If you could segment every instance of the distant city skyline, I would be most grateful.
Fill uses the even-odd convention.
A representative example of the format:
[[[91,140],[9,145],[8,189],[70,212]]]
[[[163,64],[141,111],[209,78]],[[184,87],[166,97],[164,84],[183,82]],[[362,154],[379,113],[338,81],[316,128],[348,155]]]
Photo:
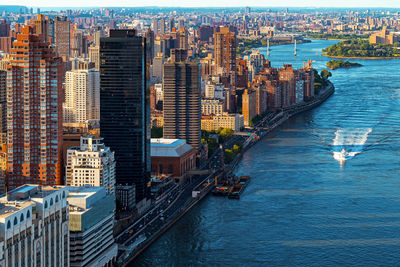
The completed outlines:
[[[244,2],[240,0],[225,0],[213,1],[209,0],[199,1],[178,1],[174,0],[170,1],[166,0],[157,0],[148,2],[140,1],[132,1],[128,3],[120,2],[112,2],[104,0],[88,0],[83,2],[79,0],[62,0],[58,1],[44,0],[40,0],[34,1],[34,5],[32,6],[32,1],[22,0],[12,2],[15,5],[24,5],[29,7],[112,7],[138,7],[149,6],[172,7],[242,7],[246,6],[255,7],[359,7],[363,8],[376,7],[400,8],[398,4],[391,0],[384,0],[380,1],[370,0],[337,0],[335,1],[321,0],[317,2],[312,0],[305,0],[301,1],[295,0],[284,0],[277,2],[267,2],[263,4],[256,0],[251,0]],[[0,4],[10,4],[9,2],[5,2],[2,0]]]

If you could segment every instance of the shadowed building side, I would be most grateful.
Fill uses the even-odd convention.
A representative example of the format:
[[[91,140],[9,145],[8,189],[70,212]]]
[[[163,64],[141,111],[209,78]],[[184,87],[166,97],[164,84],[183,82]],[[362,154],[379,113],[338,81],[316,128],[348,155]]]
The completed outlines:
[[[101,38],[100,46],[100,131],[106,145],[115,152],[116,168],[116,184],[127,185],[136,184],[136,200],[139,201],[145,198],[147,194],[147,186],[150,176],[150,114],[146,86],[146,44],[144,38],[136,36],[136,30],[110,30],[110,37]]]
[[[169,139],[184,139],[190,145],[198,149],[201,141],[201,101],[200,92],[201,88],[200,83],[200,69],[197,63],[185,61],[187,62],[169,62],[164,64],[164,76],[163,80],[164,92],[164,101],[163,105],[164,115],[164,138]]]

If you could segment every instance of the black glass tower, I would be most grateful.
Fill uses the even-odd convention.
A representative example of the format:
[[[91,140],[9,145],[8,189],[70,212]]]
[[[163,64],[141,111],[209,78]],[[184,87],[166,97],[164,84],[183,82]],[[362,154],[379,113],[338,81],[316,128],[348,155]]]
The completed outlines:
[[[123,185],[136,184],[136,200],[140,201],[147,196],[147,186],[150,176],[150,118],[149,99],[146,88],[146,43],[145,38],[136,36],[136,30],[130,29],[128,30],[110,30],[109,37],[101,38],[100,47],[100,134],[104,139],[105,145],[109,146],[115,153],[116,165],[116,183]]]

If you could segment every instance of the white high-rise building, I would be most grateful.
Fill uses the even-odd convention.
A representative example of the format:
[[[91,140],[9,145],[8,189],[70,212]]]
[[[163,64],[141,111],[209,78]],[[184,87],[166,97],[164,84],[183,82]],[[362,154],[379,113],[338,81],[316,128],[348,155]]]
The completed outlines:
[[[84,267],[111,266],[115,263],[118,252],[118,245],[114,242],[113,233],[115,205],[115,196],[107,194],[105,187],[90,187],[86,186],[82,187],[65,187],[69,191],[68,200],[70,216],[70,267]]]
[[[69,245],[70,238],[69,225],[69,213],[67,199],[68,192],[63,188],[53,186],[23,185],[9,192],[0,199],[0,266],[35,266],[39,267],[44,266],[70,266]]]
[[[80,62],[75,61],[73,64],[73,70],[66,72],[65,81],[65,100],[63,108],[64,123],[83,123],[89,120],[100,120],[100,73],[93,68],[94,63]]]
[[[88,50],[89,58],[89,62],[93,62],[95,65],[95,70],[98,71],[99,71],[100,65],[100,60],[99,45],[95,46],[90,46]]]
[[[71,147],[67,152],[66,175],[66,184],[72,186],[82,186],[86,185],[97,186],[104,186],[109,194],[115,194],[115,167],[116,163],[114,157],[114,152],[111,151],[110,148],[105,146],[101,138],[96,138],[90,135],[87,136],[81,138],[80,147]]]
[[[164,100],[164,96],[163,87],[161,83],[159,84],[155,84],[154,86],[156,93],[156,103],[160,102],[158,101],[162,101]]]
[[[223,106],[224,106],[223,102],[217,99],[202,99],[201,101],[202,115],[209,115],[213,114],[215,115],[219,115],[223,113]]]
[[[224,99],[224,88],[223,84],[213,83],[215,82],[210,81],[209,80],[205,86],[205,96],[206,98],[215,99]]]

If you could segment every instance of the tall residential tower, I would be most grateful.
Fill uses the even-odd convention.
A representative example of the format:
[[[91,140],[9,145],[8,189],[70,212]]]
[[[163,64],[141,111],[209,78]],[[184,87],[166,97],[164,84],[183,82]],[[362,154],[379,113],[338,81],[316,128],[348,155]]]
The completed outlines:
[[[172,61],[164,64],[164,73],[163,77],[164,97],[163,107],[164,113],[164,138],[169,139],[185,139],[189,145],[191,145],[196,148],[199,148],[201,140],[201,101],[200,92],[201,88],[200,79],[200,66],[196,63],[187,61],[181,62],[176,62]]]
[[[24,184],[30,183],[42,185],[50,185],[61,184],[60,165],[62,137],[62,78],[63,74],[61,58],[56,57],[55,50],[44,39],[43,35],[34,34],[32,26],[24,26],[20,35],[19,33],[11,51],[11,61],[8,68],[7,85],[7,129],[8,161],[7,165],[8,177],[8,185],[11,189]]]

